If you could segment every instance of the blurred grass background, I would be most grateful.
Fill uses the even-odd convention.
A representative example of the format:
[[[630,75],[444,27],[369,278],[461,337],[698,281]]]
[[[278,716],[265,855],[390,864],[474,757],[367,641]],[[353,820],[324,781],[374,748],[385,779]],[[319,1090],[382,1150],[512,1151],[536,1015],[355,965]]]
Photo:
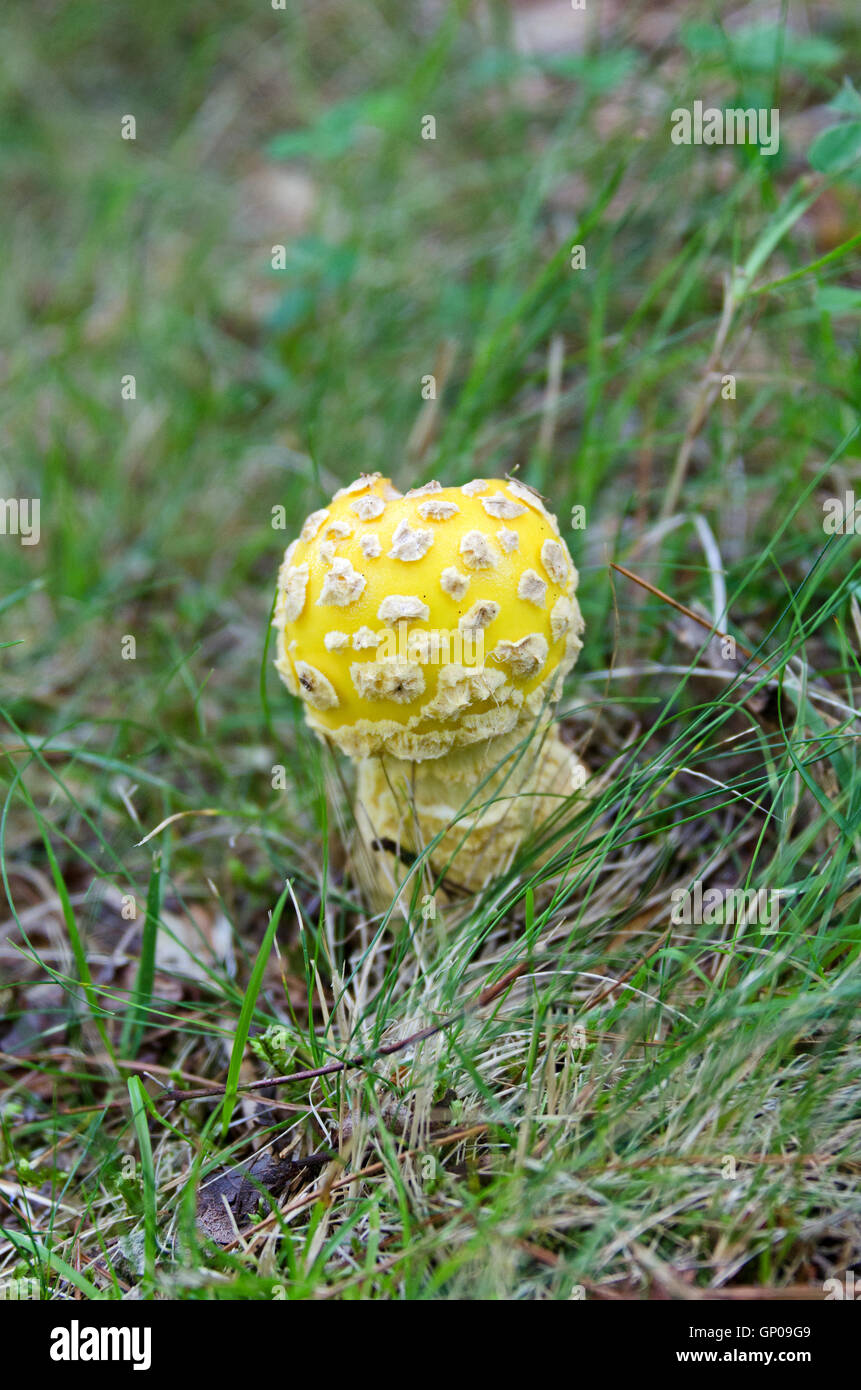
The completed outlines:
[[[810,1283],[858,1259],[857,1127],[857,878],[857,541],[823,534],[823,501],[858,482],[859,318],[859,17],[851,1],[765,6],[528,3],[323,3],[278,10],[251,4],[11,6],[2,17],[2,496],[41,499],[40,545],[0,537],[3,746],[2,1054],[5,1218],[4,1271],[36,1271],[46,1293],[67,1288],[46,1251],[85,1250],[97,1287],[194,1296],[266,1297],[284,1280],[292,1295],[568,1297],[571,1285],[643,1293],[680,1284]],[[350,811],[333,762],[312,744],[264,653],[274,578],[284,545],[310,511],[362,470],[382,470],[402,488],[435,476],[450,484],[514,469],[549,497],[564,529],[573,505],[586,508],[586,529],[565,532],[580,570],[586,637],[565,713],[595,772],[615,769],[584,823],[575,810],[555,828],[557,852],[579,845],[582,878],[559,897],[560,862],[547,868],[553,932],[574,898],[578,913],[546,999],[539,978],[512,1001],[523,1054],[508,1058],[493,1027],[382,1077],[423,1114],[451,1091],[455,1115],[503,1126],[488,1153],[454,1149],[430,1185],[394,1176],[385,1196],[371,1185],[335,1220],[317,1210],[261,1256],[203,1252],[178,1195],[186,1180],[283,1133],[284,1115],[241,1102],[227,1151],[210,1111],[184,1102],[181,1136],[161,1126],[148,1082],[158,1187],[119,1179],[121,1154],[142,1158],[125,1082],[134,1068],[224,1079],[232,1054],[246,1081],[267,1071],[235,1042],[243,1004],[289,1031],[272,1058],[287,1069],[358,1051],[451,1005],[467,964],[484,970],[533,946],[528,861],[494,904],[478,903],[418,945],[416,920],[400,923],[363,995],[341,996],[376,939],[344,863]],[[724,880],[800,892],[785,956],[720,965],[703,931],[638,964],[666,925],[668,887],[721,850]],[[589,1051],[577,1086],[547,1017],[580,1001],[571,977],[631,972],[637,988],[698,1019],[663,1078],[681,1108],[673,1117],[657,1102],[642,1017],[633,1062],[625,991],[590,1007],[611,1052]],[[713,615],[715,567],[690,524],[655,534],[660,518],[683,511],[708,523],[738,640],[773,657],[759,731],[739,712],[751,688],[679,679],[701,644],[664,603],[608,569],[617,559],[684,605]],[[693,102],[780,108],[780,152],[671,144],[670,112]],[[302,1150],[363,1148],[344,1121],[383,1102],[361,1077],[324,1094],[286,1089]],[[690,1151],[777,1153],[735,1197],[720,1172],[653,1175],[679,1148],[680,1113]],[[292,881],[306,930],[284,920],[257,999],[247,993],[252,964],[286,876]],[[572,1172],[580,1160],[605,1177],[599,1220]],[[741,1052],[714,1056],[754,998],[761,1003]],[[647,863],[618,840],[620,805],[637,821]],[[178,1230],[204,1273],[192,1292],[179,1275]],[[825,1161],[817,1195],[790,1157],[803,1150]],[[693,779],[665,785],[683,761],[728,791],[718,798]],[[612,1177],[620,1124],[638,1176]],[[738,717],[734,760],[708,738]],[[158,1232],[160,1256],[134,1257],[129,1241]],[[383,1124],[367,1141],[401,1174]],[[154,840],[138,844],[163,818],[200,809]],[[800,693],[777,711],[775,686],[790,674]],[[382,1238],[411,1258],[377,1267]],[[437,374],[438,399],[422,405],[421,380]],[[271,786],[277,762],[288,767],[289,793]],[[738,965],[744,1005],[724,992]],[[585,246],[586,267],[570,269],[571,245]],[[543,1179],[523,1165],[537,1143]],[[808,682],[833,705],[808,706]],[[669,1182],[684,1209],[666,1216]],[[714,387],[730,371],[735,399]]]

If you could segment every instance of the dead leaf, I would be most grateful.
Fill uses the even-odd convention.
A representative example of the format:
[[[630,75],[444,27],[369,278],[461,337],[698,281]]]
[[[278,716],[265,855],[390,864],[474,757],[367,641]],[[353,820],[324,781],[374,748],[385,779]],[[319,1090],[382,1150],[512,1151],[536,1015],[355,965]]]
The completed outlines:
[[[272,1210],[287,1191],[297,1189],[312,1179],[331,1159],[331,1155],[310,1155],[296,1160],[267,1150],[250,1163],[229,1170],[207,1181],[198,1193],[197,1222],[204,1233],[219,1245],[229,1244],[262,1203]]]

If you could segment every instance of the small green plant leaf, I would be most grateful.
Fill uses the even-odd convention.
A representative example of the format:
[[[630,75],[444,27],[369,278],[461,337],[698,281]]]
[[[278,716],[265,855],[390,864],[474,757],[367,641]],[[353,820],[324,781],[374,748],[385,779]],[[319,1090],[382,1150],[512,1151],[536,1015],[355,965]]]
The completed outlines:
[[[821,36],[797,33],[778,24],[745,24],[733,32],[727,32],[715,25],[699,22],[693,22],[682,25],[682,42],[693,56],[722,63],[729,61],[737,70],[761,74],[770,74],[778,64],[803,70],[830,68],[841,60],[842,50],[835,42]]]
[[[836,317],[843,316],[851,316],[861,314],[861,289],[843,286],[824,286],[819,289],[816,296],[816,307],[820,310]]]
[[[808,156],[811,166],[819,172],[831,173],[849,166],[861,158],[861,120],[845,122],[828,128],[820,133],[811,144]]]
[[[855,87],[848,76],[844,76],[842,86],[839,93],[828,105],[828,109],[833,112],[861,118],[861,94]]]

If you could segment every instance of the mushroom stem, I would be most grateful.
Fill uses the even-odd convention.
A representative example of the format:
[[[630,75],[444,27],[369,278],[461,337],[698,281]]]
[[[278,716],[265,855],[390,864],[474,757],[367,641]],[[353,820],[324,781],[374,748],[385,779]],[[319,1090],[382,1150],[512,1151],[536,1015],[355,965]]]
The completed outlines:
[[[359,761],[357,819],[364,850],[363,877],[375,903],[389,902],[396,887],[405,880],[410,862],[440,836],[428,857],[431,878],[442,877],[456,854],[450,877],[460,887],[475,893],[505,871],[525,838],[558,808],[561,799],[584,787],[587,771],[571,749],[562,742],[556,725],[547,720],[537,729],[534,720],[518,724],[511,732],[448,752],[445,756],[414,762],[384,754]]]

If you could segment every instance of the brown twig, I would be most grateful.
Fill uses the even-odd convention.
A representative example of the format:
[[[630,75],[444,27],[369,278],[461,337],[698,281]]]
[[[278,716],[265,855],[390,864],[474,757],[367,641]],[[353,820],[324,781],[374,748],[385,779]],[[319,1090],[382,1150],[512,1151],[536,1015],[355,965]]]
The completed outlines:
[[[682,604],[649,582],[615,562],[611,562],[611,567],[674,608],[688,618],[707,630],[713,635],[733,642],[747,657],[752,659],[754,655],[753,651],[731,635],[715,628],[708,620],[693,610]]]
[[[273,1086],[314,1079],[343,1072],[349,1069],[371,1066],[378,1058],[387,1057],[438,1034],[471,1011],[481,1008],[492,1002],[531,967],[532,962],[526,961],[512,968],[498,981],[483,990],[475,1001],[439,1023],[425,1027],[396,1042],[381,1046],[375,1053],[357,1055],[319,1067],[245,1083],[238,1088],[241,1094]],[[182,1091],[167,1087],[158,1099],[181,1101],[216,1097],[225,1093],[226,1085],[213,1082],[207,1089]]]

